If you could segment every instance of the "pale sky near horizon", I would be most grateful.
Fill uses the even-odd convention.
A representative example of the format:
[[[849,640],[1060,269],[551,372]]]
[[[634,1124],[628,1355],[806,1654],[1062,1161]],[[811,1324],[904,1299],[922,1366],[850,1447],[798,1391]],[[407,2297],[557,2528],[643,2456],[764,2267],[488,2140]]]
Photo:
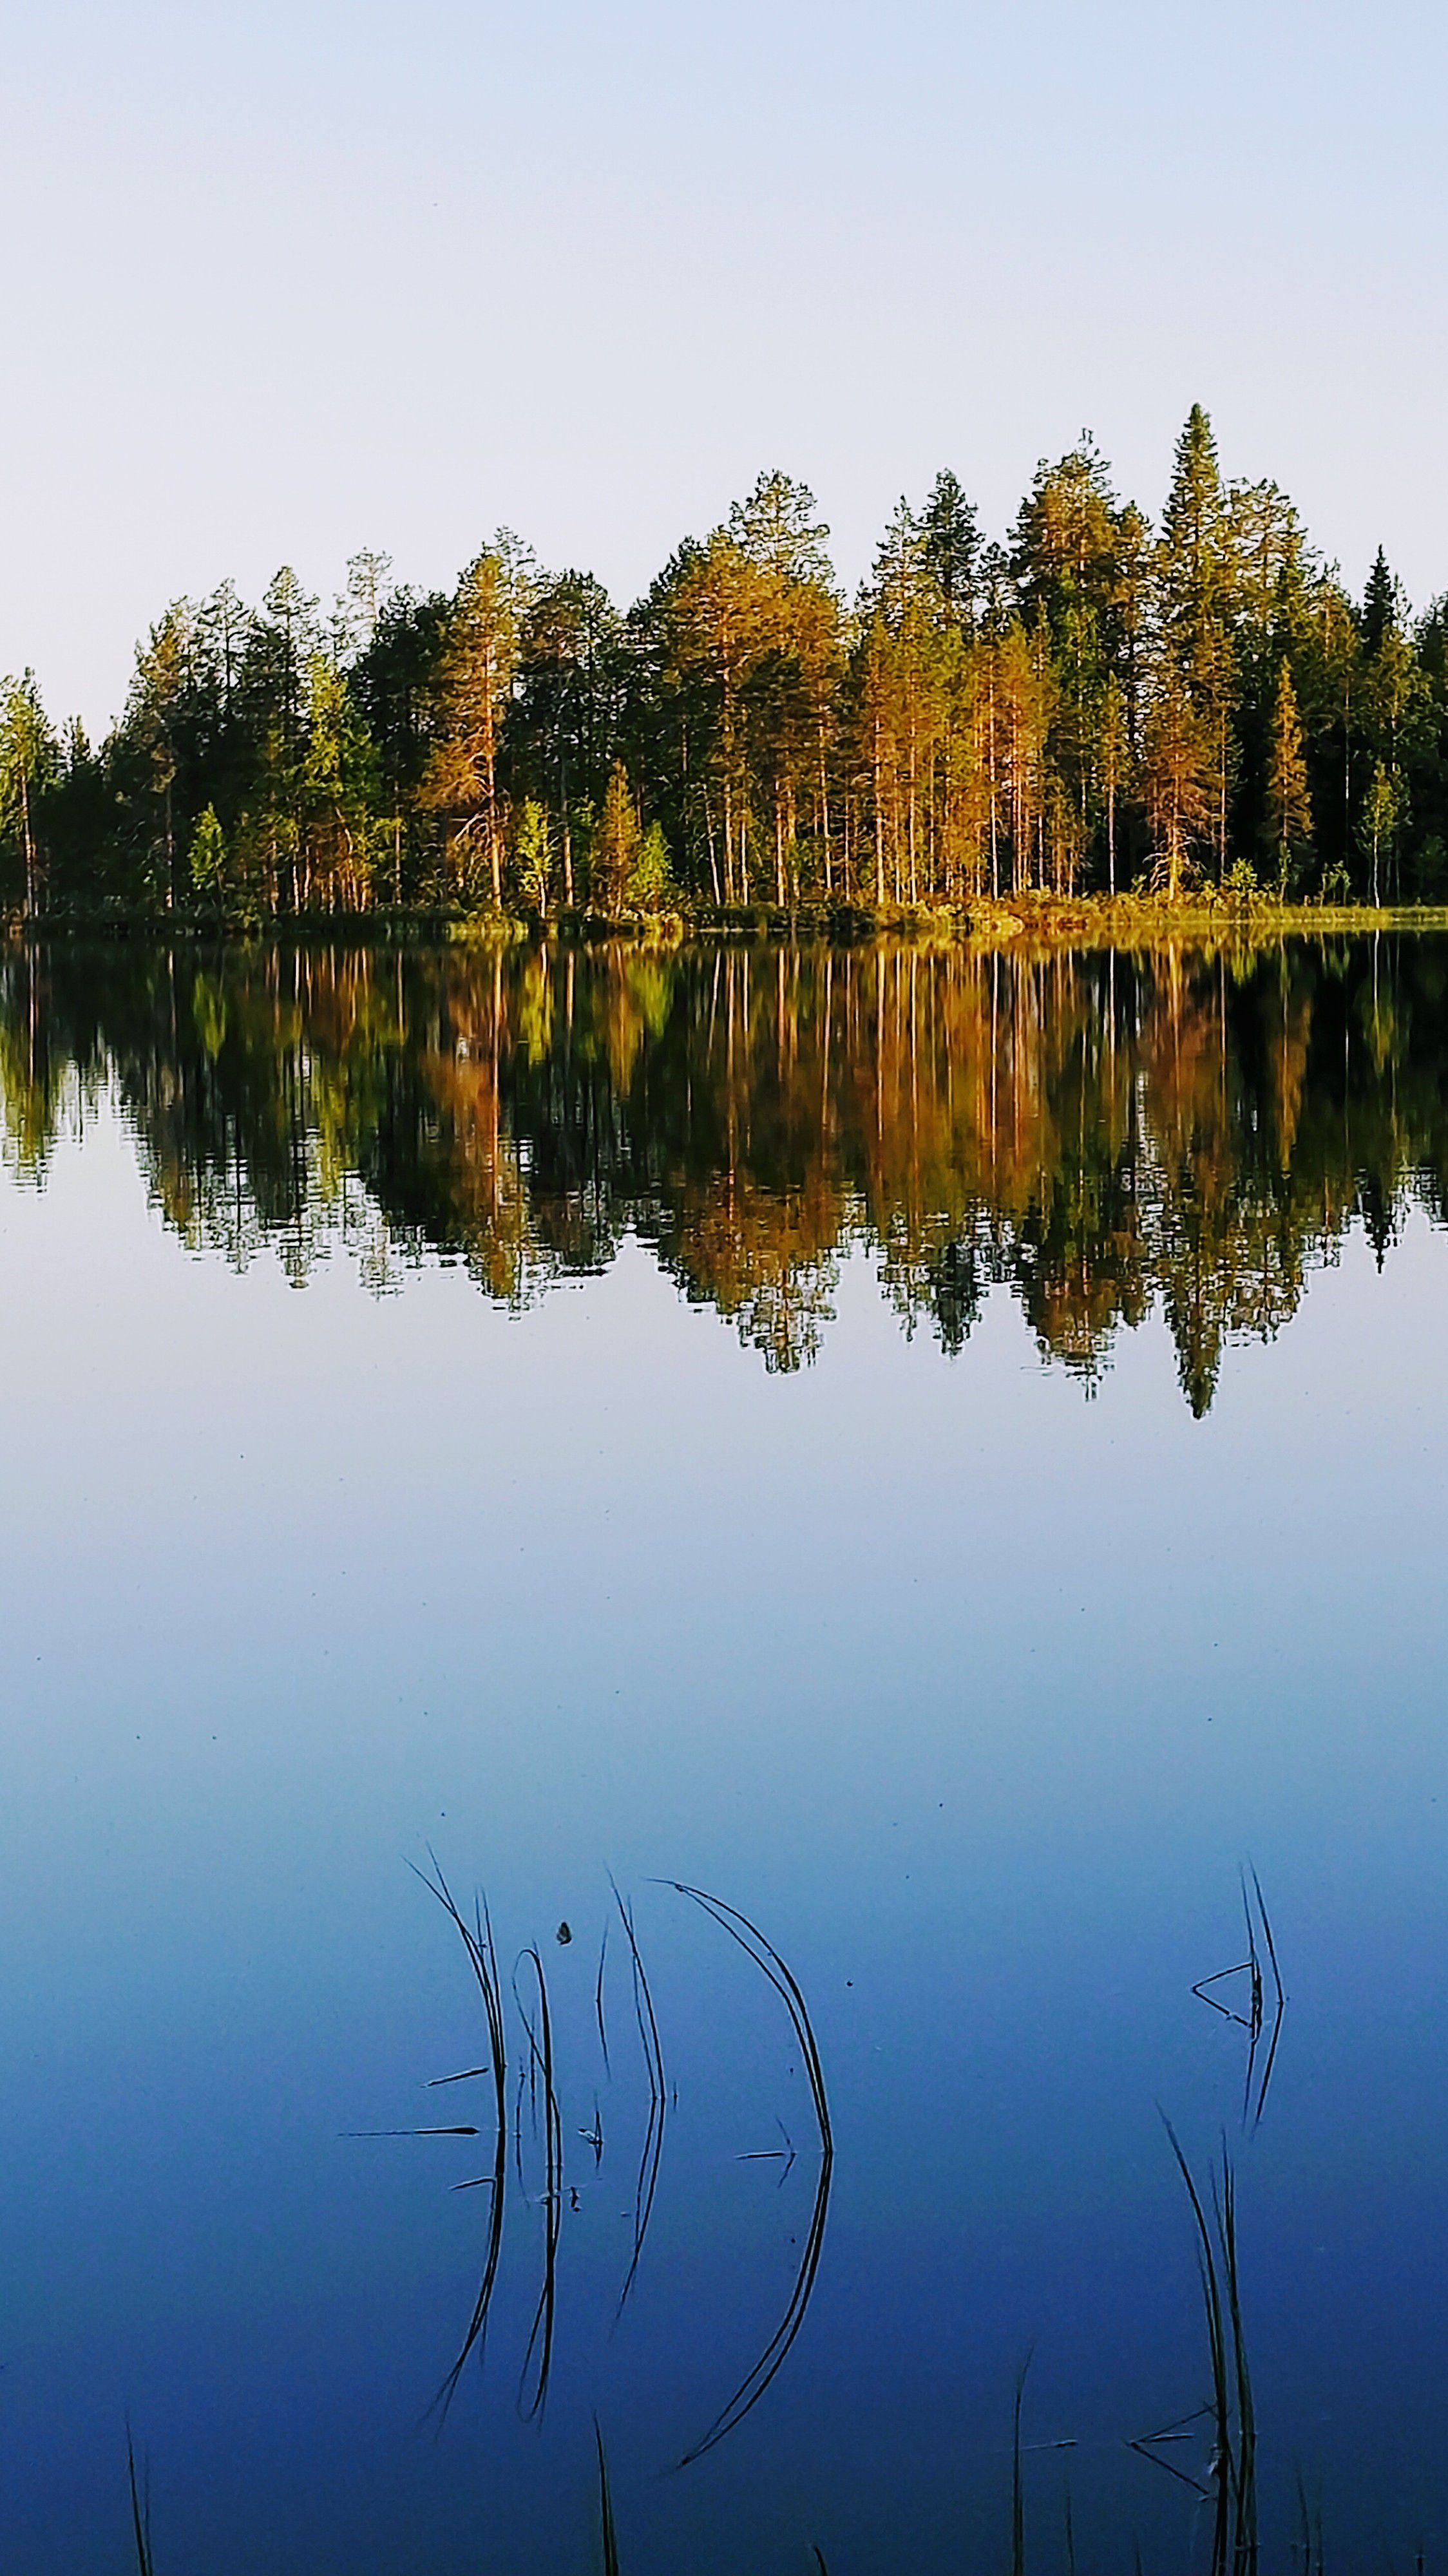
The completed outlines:
[[[8,398],[0,412],[0,670],[34,665],[51,712],[101,728],[123,701],[136,638],[169,598],[234,576],[252,597],[284,559],[326,597],[360,545],[389,551],[401,578],[443,585],[495,525],[516,527],[550,566],[587,565],[626,603],[685,533],[705,531],[765,464],[805,477],[832,527],[839,572],[853,586],[891,505],[951,464],[1001,534],[1037,461],[1092,428],[1126,492],[1156,510],[1188,404],[1207,403],[1229,472],[1277,477],[1356,588],[1380,539],[1419,605],[1448,584],[1448,502],[1443,473],[1446,15],[1415,0],[1255,0],[1196,10],[1170,0],[893,2],[750,0],[667,8],[658,0],[455,1],[55,0],[45,10],[8,4],[1,194],[10,249],[0,286]]]

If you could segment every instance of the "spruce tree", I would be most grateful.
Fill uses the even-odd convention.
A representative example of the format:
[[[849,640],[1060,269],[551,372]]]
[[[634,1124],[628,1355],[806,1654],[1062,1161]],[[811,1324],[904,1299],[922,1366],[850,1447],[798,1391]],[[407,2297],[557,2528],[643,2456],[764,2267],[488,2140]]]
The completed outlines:
[[[594,829],[589,866],[589,897],[595,911],[615,913],[622,904],[640,845],[640,828],[627,773],[621,761],[616,761],[610,774],[601,814]]]
[[[1294,863],[1312,839],[1313,821],[1302,729],[1290,665],[1284,654],[1279,666],[1270,737],[1267,786],[1267,832],[1272,861],[1276,868],[1280,895],[1285,899]]]
[[[1232,643],[1233,567],[1230,518],[1211,424],[1201,405],[1194,405],[1177,444],[1172,483],[1163,516],[1159,564],[1162,645],[1189,695],[1210,760],[1212,814],[1210,827],[1220,876],[1225,870],[1228,808],[1237,759],[1233,719],[1236,678]]]
[[[1377,551],[1365,591],[1361,620],[1361,629],[1365,648],[1369,656],[1377,656],[1389,636],[1399,625],[1399,590],[1380,545]]]
[[[17,832],[23,861],[26,911],[33,914],[37,907],[40,866],[38,807],[41,792],[56,770],[57,754],[55,740],[44,713],[33,672],[28,668],[20,679],[0,680],[0,825],[8,824]]]
[[[976,583],[981,544],[978,515],[954,473],[944,469],[938,476],[920,517],[925,568],[939,595],[948,617],[969,632],[974,624]]]

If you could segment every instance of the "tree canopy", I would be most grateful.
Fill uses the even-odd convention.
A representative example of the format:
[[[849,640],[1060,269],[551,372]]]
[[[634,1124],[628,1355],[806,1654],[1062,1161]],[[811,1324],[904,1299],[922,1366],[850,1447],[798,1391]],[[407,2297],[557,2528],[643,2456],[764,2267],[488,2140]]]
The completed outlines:
[[[787,473],[765,471],[711,532],[683,541],[640,601],[622,613],[588,571],[546,572],[507,530],[483,543],[447,594],[400,587],[385,555],[360,553],[329,616],[285,566],[253,609],[225,582],[208,599],[172,601],[140,647],[123,713],[100,747],[48,721],[31,674],[0,682],[0,903],[34,913],[149,916],[183,905],[238,924],[393,907],[624,911],[644,905],[957,905],[993,896],[1262,883],[1287,897],[1448,899],[1448,605],[1415,617],[1380,550],[1360,602],[1317,553],[1277,485],[1229,480],[1200,406],[1182,430],[1159,527],[1118,493],[1091,435],[1038,468],[1004,543],[990,543],[956,473],[894,508],[855,598],[841,592],[813,493]],[[631,831],[647,867],[621,855]]]

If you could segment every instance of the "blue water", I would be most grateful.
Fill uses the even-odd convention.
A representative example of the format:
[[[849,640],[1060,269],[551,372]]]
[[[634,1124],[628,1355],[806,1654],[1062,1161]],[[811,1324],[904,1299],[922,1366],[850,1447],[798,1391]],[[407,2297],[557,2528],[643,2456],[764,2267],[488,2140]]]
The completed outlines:
[[[1341,2565],[1447,2540],[1443,1988],[1448,1947],[1442,1650],[1448,1244],[1410,1191],[1384,1262],[1353,1217],[1275,1338],[1229,1341],[1208,1411],[1194,1419],[1155,1306],[1089,1382],[1043,1357],[1003,1281],[956,1357],[899,1325],[867,1241],[846,1243],[814,1363],[780,1374],[626,1228],[609,1262],[513,1309],[428,1249],[378,1270],[340,1241],[293,1286],[282,1244],[260,1238],[244,1267],[185,1241],[157,1201],[115,1066],[73,1093],[41,1173],[13,1157],[0,1184],[0,1658],[0,2556],[13,2576],[129,2565],[126,2420],[148,2465],[158,2567],[303,2576],[585,2569],[597,2562],[595,2414],[607,2443],[624,2567],[642,2571],[897,2570],[1006,2563],[1013,2383],[1026,2355],[1024,2482],[1031,2563],[1060,2565],[1066,2487],[1084,2560],[1183,2565],[1206,2538],[1189,2490],[1125,2446],[1200,2404],[1208,2381],[1190,2214],[1160,2112],[1200,2172],[1227,2147],[1236,2165],[1266,2529],[1283,2564],[1299,2468]],[[460,1893],[485,1885],[505,1969],[537,1942],[554,2011],[565,2162],[552,2380],[538,2421],[518,2413],[547,2220],[526,2093],[494,2309],[443,2425],[426,2414],[467,2326],[483,2259],[488,2141],[346,2135],[488,2116],[487,2086],[423,2089],[484,2053],[463,1947],[413,1872],[431,1849]],[[798,1976],[819,2036],[836,2147],[823,2256],[803,2327],[757,2407],[707,2457],[676,2470],[768,2341],[787,2303],[820,2167],[805,2071],[780,1999],[673,1879],[746,1908]],[[1289,1998],[1261,2125],[1240,2120],[1247,2040],[1191,1988],[1244,1956],[1239,1872],[1250,1861],[1265,1889]],[[605,2071],[593,1997],[613,1875],[632,1901],[671,2091],[658,2190],[633,2293],[619,2318],[649,2094],[616,1916],[608,1950]]]

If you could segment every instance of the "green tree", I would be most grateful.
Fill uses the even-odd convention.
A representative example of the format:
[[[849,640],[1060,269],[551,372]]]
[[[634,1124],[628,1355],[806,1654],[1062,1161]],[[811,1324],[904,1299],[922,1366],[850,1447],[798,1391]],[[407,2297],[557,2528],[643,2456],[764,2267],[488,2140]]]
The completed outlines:
[[[1117,889],[1117,827],[1119,802],[1124,781],[1129,774],[1130,752],[1126,694],[1115,673],[1109,676],[1103,693],[1098,746],[1105,811],[1108,895],[1114,900]]]
[[[600,816],[593,831],[589,872],[589,896],[594,910],[606,915],[616,914],[623,906],[642,839],[637,813],[626,770],[618,760],[611,770]]]
[[[796,873],[801,801],[810,797],[827,889],[831,873],[827,734],[839,666],[839,610],[827,550],[828,535],[808,487],[777,472],[761,476],[749,497],[730,511],[729,534],[754,582],[754,628],[743,688],[746,750],[754,800],[768,824],[773,846],[776,903],[782,907],[788,899],[787,870]]]
[[[1381,862],[1393,855],[1403,810],[1402,782],[1398,772],[1379,758],[1374,765],[1364,806],[1363,831],[1370,861],[1371,902],[1376,908],[1381,902]]]
[[[139,647],[125,721],[147,760],[161,813],[166,908],[174,906],[176,891],[176,845],[174,795],[179,763],[179,735],[191,686],[191,648],[193,617],[188,601],[177,600],[151,629],[146,645]]]
[[[449,616],[437,687],[437,732],[423,786],[424,801],[443,816],[454,853],[481,847],[492,904],[501,905],[505,825],[498,772],[502,725],[515,674],[522,621],[534,583],[531,563],[515,540],[504,532],[475,558],[461,578]]]
[[[750,899],[751,810],[745,690],[769,642],[770,584],[730,532],[720,528],[701,546],[682,549],[656,607],[662,622],[663,674],[682,723],[678,740],[701,791],[703,824],[717,896],[729,904]]]
[[[661,826],[654,821],[642,833],[630,868],[625,890],[626,903],[630,909],[648,915],[657,914],[667,906],[674,892],[666,841]]]
[[[189,854],[189,871],[194,892],[202,901],[220,906],[225,891],[227,854],[225,836],[214,806],[208,803],[199,817],[192,835]]]
[[[536,799],[531,797],[524,800],[518,812],[514,840],[514,857],[519,886],[525,900],[542,916],[547,915],[552,867],[552,836],[547,808]]]
[[[920,516],[925,568],[939,595],[947,619],[954,621],[967,634],[973,631],[976,609],[976,592],[981,545],[978,515],[954,473],[944,469],[938,476]]]
[[[1208,822],[1219,874],[1225,871],[1230,798],[1236,769],[1236,742],[1233,723],[1235,677],[1231,623],[1234,588],[1231,515],[1210,423],[1201,405],[1194,405],[1177,444],[1172,481],[1164,511],[1158,561],[1160,644],[1180,686],[1188,692],[1197,722],[1191,730],[1210,763],[1212,811]]]
[[[833,575],[827,551],[829,528],[819,519],[815,499],[808,486],[776,470],[761,473],[748,496],[731,507],[727,533],[744,558],[759,571],[782,583],[832,585]]]
[[[1107,695],[1122,661],[1122,527],[1106,465],[1088,432],[1075,449],[1053,466],[1042,464],[1013,529],[1012,573],[1027,626],[1045,637],[1053,678],[1050,765],[1066,794],[1082,849],[1101,823],[1107,761],[1113,764],[1112,813],[1109,826],[1108,879],[1114,879],[1115,795],[1122,766],[1118,748],[1108,751],[1102,732],[1108,720]]]
[[[345,675],[329,653],[314,652],[307,673],[306,729],[300,764],[300,807],[303,836],[304,898],[309,905],[318,900],[356,910],[366,907],[372,892],[372,832],[378,768],[376,750]]]
[[[521,630],[516,682],[506,721],[509,772],[517,788],[546,807],[556,828],[565,907],[574,902],[573,839],[576,813],[595,808],[603,795],[620,728],[622,685],[622,624],[604,587],[590,575],[571,570],[542,586],[531,600]]]
[[[1216,814],[1215,748],[1208,725],[1179,670],[1168,662],[1150,704],[1145,730],[1144,761],[1147,810],[1155,841],[1155,868],[1167,894],[1175,900],[1195,848],[1210,837]]]
[[[38,807],[40,796],[56,770],[56,745],[43,709],[33,672],[27,668],[22,677],[0,680],[0,822],[17,834],[24,868],[25,906],[28,915],[36,911],[39,879]]]
[[[1390,633],[1403,625],[1401,587],[1391,572],[1383,548],[1379,545],[1365,590],[1360,626],[1364,647],[1369,655],[1378,655]]]
[[[315,617],[318,601],[306,592],[292,568],[283,565],[266,588],[260,615],[250,623],[239,685],[247,732],[246,797],[266,871],[268,896],[275,909],[285,881],[289,909],[296,911],[302,896],[302,823],[307,677],[321,643]]]
[[[1271,729],[1267,786],[1267,844],[1277,872],[1280,894],[1285,898],[1294,866],[1313,838],[1313,818],[1301,722],[1289,663],[1284,655],[1279,666]]]

